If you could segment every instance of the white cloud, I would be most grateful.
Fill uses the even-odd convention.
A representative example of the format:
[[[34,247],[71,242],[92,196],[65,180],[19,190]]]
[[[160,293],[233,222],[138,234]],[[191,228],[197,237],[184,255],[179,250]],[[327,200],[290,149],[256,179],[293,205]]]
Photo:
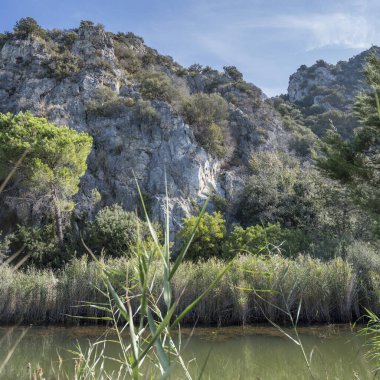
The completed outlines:
[[[372,19],[363,15],[353,15],[342,13],[335,13],[331,14],[306,14],[301,17],[284,15],[275,17],[275,21],[271,23],[273,27],[293,30],[300,33],[307,33],[309,38],[307,49],[311,50],[329,46],[337,46],[346,48],[363,49],[370,47],[373,44],[379,43],[380,38],[379,23],[378,19]]]

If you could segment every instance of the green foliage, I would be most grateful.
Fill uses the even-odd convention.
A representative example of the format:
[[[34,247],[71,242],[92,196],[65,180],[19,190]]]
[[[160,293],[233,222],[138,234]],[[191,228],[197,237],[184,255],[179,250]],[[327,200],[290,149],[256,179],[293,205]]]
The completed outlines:
[[[343,184],[350,192],[353,200],[372,216],[377,223],[379,222],[380,208],[380,173],[379,169],[380,157],[379,149],[380,141],[380,106],[379,102],[380,86],[380,58],[373,56],[369,60],[365,73],[368,84],[373,88],[373,91],[359,96],[355,108],[361,119],[362,126],[356,129],[354,137],[351,141],[344,141],[334,128],[330,130],[321,144],[321,148],[323,155],[317,159],[317,164],[323,173]]]
[[[228,116],[228,103],[218,94],[214,93],[209,95],[201,93],[197,93],[185,99],[182,105],[182,113],[186,122],[194,128],[195,135],[200,144],[213,153],[218,156],[223,156],[225,151],[223,131],[223,127],[226,125]]]
[[[280,253],[286,256],[294,257],[301,253],[308,252],[311,243],[310,238],[303,229],[291,228],[281,228],[279,223],[265,225],[255,225],[244,228],[238,225],[234,226],[233,230],[229,233],[223,248],[224,258],[232,257],[237,254],[251,254],[255,255],[262,254],[276,254]]]
[[[255,154],[251,161],[251,176],[246,180],[246,185],[236,206],[236,216],[239,222],[245,227],[259,224],[280,223],[282,231],[279,237],[283,243],[280,248],[288,255],[293,255],[299,252],[304,252],[316,257],[320,257],[326,259],[337,256],[345,256],[347,247],[354,239],[373,239],[374,235],[370,231],[369,223],[364,216],[353,203],[345,189],[336,182],[325,178],[312,166],[301,163],[294,158],[279,152],[262,152]]]
[[[134,116],[135,116],[136,122],[147,125],[151,125],[158,122],[160,119],[160,113],[153,107],[152,106],[150,101],[140,100],[136,103],[136,104]]]
[[[331,123],[337,126],[336,130],[343,138],[348,139],[352,138],[353,131],[358,125],[358,121],[353,112],[334,109],[329,110],[325,111],[317,106],[311,106],[308,111],[315,113],[308,115],[304,118],[304,122],[305,126],[309,128],[319,137],[323,137],[328,130]]]
[[[104,117],[114,117],[119,116],[125,112],[129,108],[134,105],[134,102],[131,102],[131,98],[127,98],[121,97],[114,91],[108,87],[103,86],[97,89],[92,99],[89,101],[87,109],[89,113],[99,116]]]
[[[112,35],[113,39],[128,46],[131,46],[144,43],[144,39],[142,37],[138,36],[131,32],[126,33],[120,32],[117,33]]]
[[[120,205],[115,204],[115,205],[101,209],[95,219],[89,226],[89,244],[99,253],[104,249],[106,254],[114,257],[126,255],[131,256],[132,252],[136,245],[138,238],[138,233],[145,237],[147,233],[147,228],[145,224],[141,222],[135,213],[124,211]]]
[[[144,66],[147,66],[155,64],[158,60],[157,57],[152,51],[148,50],[143,56],[142,58],[142,62]]]
[[[166,74],[159,72],[152,72],[146,71],[141,75],[140,82],[140,91],[144,99],[153,100],[159,100],[169,102],[171,102],[175,94],[175,90],[172,84],[170,78]]]
[[[299,162],[295,159],[280,152],[258,152],[252,158],[250,162],[251,174],[247,182],[238,206],[237,215],[239,220],[243,226],[254,225],[264,223],[275,223],[279,222],[283,227],[294,227],[306,224],[310,224],[315,217],[315,208],[312,195],[315,190],[311,181],[311,177],[307,171],[302,170]]]
[[[32,17],[25,17],[27,18],[22,18],[18,21],[16,23],[14,27],[14,33],[17,37],[21,38],[25,38],[31,35],[42,37],[44,37],[45,36],[45,32]]]
[[[226,74],[227,75],[232,79],[235,81],[241,81],[243,78],[243,74],[234,66],[224,66],[223,69]]]
[[[186,257],[193,260],[201,259],[206,260],[214,256],[221,257],[222,249],[225,237],[227,233],[225,222],[220,212],[215,212],[212,214],[205,213],[203,218],[200,221],[191,245],[188,250]],[[178,233],[178,237],[183,241],[187,241],[192,234],[198,220],[197,216],[184,219],[184,228]]]
[[[54,54],[47,60],[43,61],[42,65],[47,69],[47,73],[49,77],[55,78],[61,80],[72,75],[74,75],[80,71],[83,66],[83,62],[79,58],[72,55],[68,50],[64,50],[64,51],[60,53]]]
[[[284,306],[282,295],[289,296],[289,308],[296,313],[301,297],[303,301],[299,319],[299,323],[338,323],[355,321],[362,314],[362,307],[358,295],[357,277],[351,264],[339,258],[323,261],[305,256],[299,256],[294,259],[287,258],[280,255],[250,255],[237,258],[230,269],[212,291],[182,321],[191,328],[195,322],[202,325],[240,325],[258,322],[267,322],[259,307],[260,305],[272,321],[279,324],[284,323],[283,315],[275,308]],[[103,276],[98,264],[84,257],[70,261],[62,271],[53,272],[47,269],[38,271],[32,268],[25,271],[15,271],[6,266],[0,266],[0,323],[58,323],[77,324],[79,319],[66,317],[69,315],[100,318],[105,315],[102,309],[83,307],[73,307],[73,300],[79,300],[93,305],[104,300],[100,293],[95,290],[95,286],[104,288],[102,280]],[[225,267],[225,261],[214,259],[204,261],[186,261],[181,264],[172,279],[173,295],[178,295],[177,314],[185,310],[191,300],[195,299],[206,290],[215,278]],[[133,308],[141,295],[141,288],[137,286],[133,275],[136,263],[128,257],[124,257],[100,262],[121,274],[113,283],[116,288],[119,280],[130,289],[128,294]],[[164,267],[159,261],[152,261],[152,271],[155,275],[152,290],[154,296],[161,295]],[[275,306],[261,303],[253,293],[242,289],[271,290],[262,295]],[[376,312],[380,311],[378,302],[368,305]],[[100,323],[87,318],[85,323]],[[161,311],[165,308],[163,300],[160,304]],[[379,282],[376,290],[380,290]]]
[[[80,23],[80,28],[85,28],[83,29],[90,28],[91,28],[95,26],[94,22],[90,20],[81,20]]]
[[[17,248],[24,247],[22,251],[23,255],[30,255],[28,262],[40,268],[51,266],[58,267],[62,265],[61,258],[59,254],[59,243],[56,235],[54,223],[50,223],[40,227],[36,227],[18,226],[12,239],[12,245]]]
[[[4,33],[0,33],[0,51],[2,48],[8,40],[12,37],[12,33],[6,32]]]
[[[0,230],[0,264],[10,253],[10,249],[14,236],[13,234],[3,235]]]
[[[63,43],[65,48],[70,50],[73,46],[78,36],[74,31],[70,31],[66,33],[65,33],[63,37]]]
[[[229,115],[227,113],[228,109],[228,105],[224,99],[218,94],[209,94],[197,93],[185,99],[182,106],[184,115],[186,122],[192,125],[207,126],[213,123],[223,123]]]
[[[368,358],[373,362],[374,366],[373,372],[376,374],[380,369],[380,317],[374,313],[367,309],[366,308],[366,313],[364,316],[366,320],[366,325],[360,329],[359,333],[366,338],[367,346],[369,346],[369,351],[367,354]]]
[[[190,75],[194,76],[199,75],[202,71],[202,65],[195,63],[188,67],[188,72],[189,70]]]
[[[121,66],[127,71],[132,74],[138,73],[142,68],[142,63],[140,59],[136,55],[130,47],[124,43],[115,40],[115,54],[118,59]]]
[[[233,230],[229,233],[223,248],[224,253],[224,257],[232,257],[237,254],[257,254],[255,255],[266,253],[272,248],[269,244],[274,246],[280,244],[281,230],[280,224],[269,224],[266,226],[257,225],[244,228],[238,225],[234,226]]]
[[[13,179],[14,185],[27,201],[31,204],[40,204],[48,212],[54,210],[57,230],[61,242],[63,238],[63,217],[62,212],[72,209],[71,197],[77,193],[80,178],[86,171],[86,161],[92,145],[92,138],[85,132],[80,133],[67,127],[59,127],[50,123],[44,118],[33,117],[30,113],[21,113],[17,115],[9,114],[0,114],[0,175],[1,181],[5,178],[21,155],[27,150],[27,154]]]
[[[300,110],[295,106],[281,97],[277,97],[271,100],[273,105],[280,113],[284,126],[289,133],[290,131],[289,148],[292,150],[300,157],[309,157],[313,154],[318,138],[310,129],[304,126],[303,116]]]

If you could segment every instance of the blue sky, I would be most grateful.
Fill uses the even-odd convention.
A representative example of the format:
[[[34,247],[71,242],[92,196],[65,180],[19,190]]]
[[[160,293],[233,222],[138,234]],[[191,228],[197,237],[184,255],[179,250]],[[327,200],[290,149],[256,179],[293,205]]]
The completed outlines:
[[[325,0],[179,0],[68,0],[64,1],[32,0],[1,0],[0,31],[11,30],[18,19],[28,16],[34,17],[44,28],[67,28],[77,27],[82,19],[92,20],[104,24],[107,30],[114,31],[132,32],[143,37],[146,43],[163,54],[171,55],[176,61],[185,66],[195,63],[211,66],[220,69],[225,65],[235,65],[243,72],[245,79],[257,85],[269,95],[273,95],[286,92],[289,76],[302,64],[310,65],[318,59],[323,59],[331,63],[346,59],[374,45],[380,45],[380,0],[347,0],[343,1]]]

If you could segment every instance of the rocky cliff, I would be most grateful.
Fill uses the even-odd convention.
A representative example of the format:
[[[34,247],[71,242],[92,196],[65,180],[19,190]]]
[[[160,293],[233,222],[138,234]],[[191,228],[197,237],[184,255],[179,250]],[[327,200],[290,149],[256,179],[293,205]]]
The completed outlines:
[[[367,91],[368,87],[364,81],[363,69],[369,56],[374,55],[380,56],[380,47],[373,46],[369,49],[353,57],[347,61],[340,61],[335,65],[329,64],[322,60],[317,61],[315,64],[309,67],[302,65],[295,73],[290,76],[288,90],[288,100],[299,108],[303,116],[303,123],[319,136],[322,136],[332,120],[336,128],[347,138],[352,134],[352,130],[358,126],[358,122],[352,112],[352,107],[355,97],[362,91]]]
[[[82,179],[75,212],[77,220],[92,217],[97,207],[119,202],[127,210],[135,209],[138,202],[134,174],[139,181],[154,219],[163,219],[163,208],[165,172],[169,191],[172,227],[175,231],[185,215],[195,212],[209,194],[231,203],[243,186],[250,156],[260,150],[287,149],[287,135],[284,131],[281,118],[257,87],[245,82],[235,68],[231,67],[222,72],[194,65],[186,69],[167,57],[146,46],[141,38],[129,33],[114,34],[106,32],[102,26],[83,21],[78,29],[45,31],[35,34],[20,35],[13,33],[2,36],[0,47],[0,112],[30,111],[34,115],[47,117],[52,122],[90,133],[94,139],[94,145],[88,161],[88,171]],[[227,102],[227,115],[220,126],[223,137],[223,154],[215,154],[193,124],[186,123],[181,104],[195,93],[218,94]],[[94,204],[94,191],[102,196],[100,203]],[[216,206],[211,201],[210,209]]]

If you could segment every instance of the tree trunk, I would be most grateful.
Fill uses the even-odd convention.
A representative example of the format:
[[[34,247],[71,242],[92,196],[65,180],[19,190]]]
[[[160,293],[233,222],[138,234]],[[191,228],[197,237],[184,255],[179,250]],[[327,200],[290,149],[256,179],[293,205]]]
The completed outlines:
[[[63,246],[64,235],[63,232],[63,218],[61,210],[59,206],[58,198],[54,189],[53,194],[54,208],[55,212],[56,232],[58,239],[59,247],[62,248]]]

